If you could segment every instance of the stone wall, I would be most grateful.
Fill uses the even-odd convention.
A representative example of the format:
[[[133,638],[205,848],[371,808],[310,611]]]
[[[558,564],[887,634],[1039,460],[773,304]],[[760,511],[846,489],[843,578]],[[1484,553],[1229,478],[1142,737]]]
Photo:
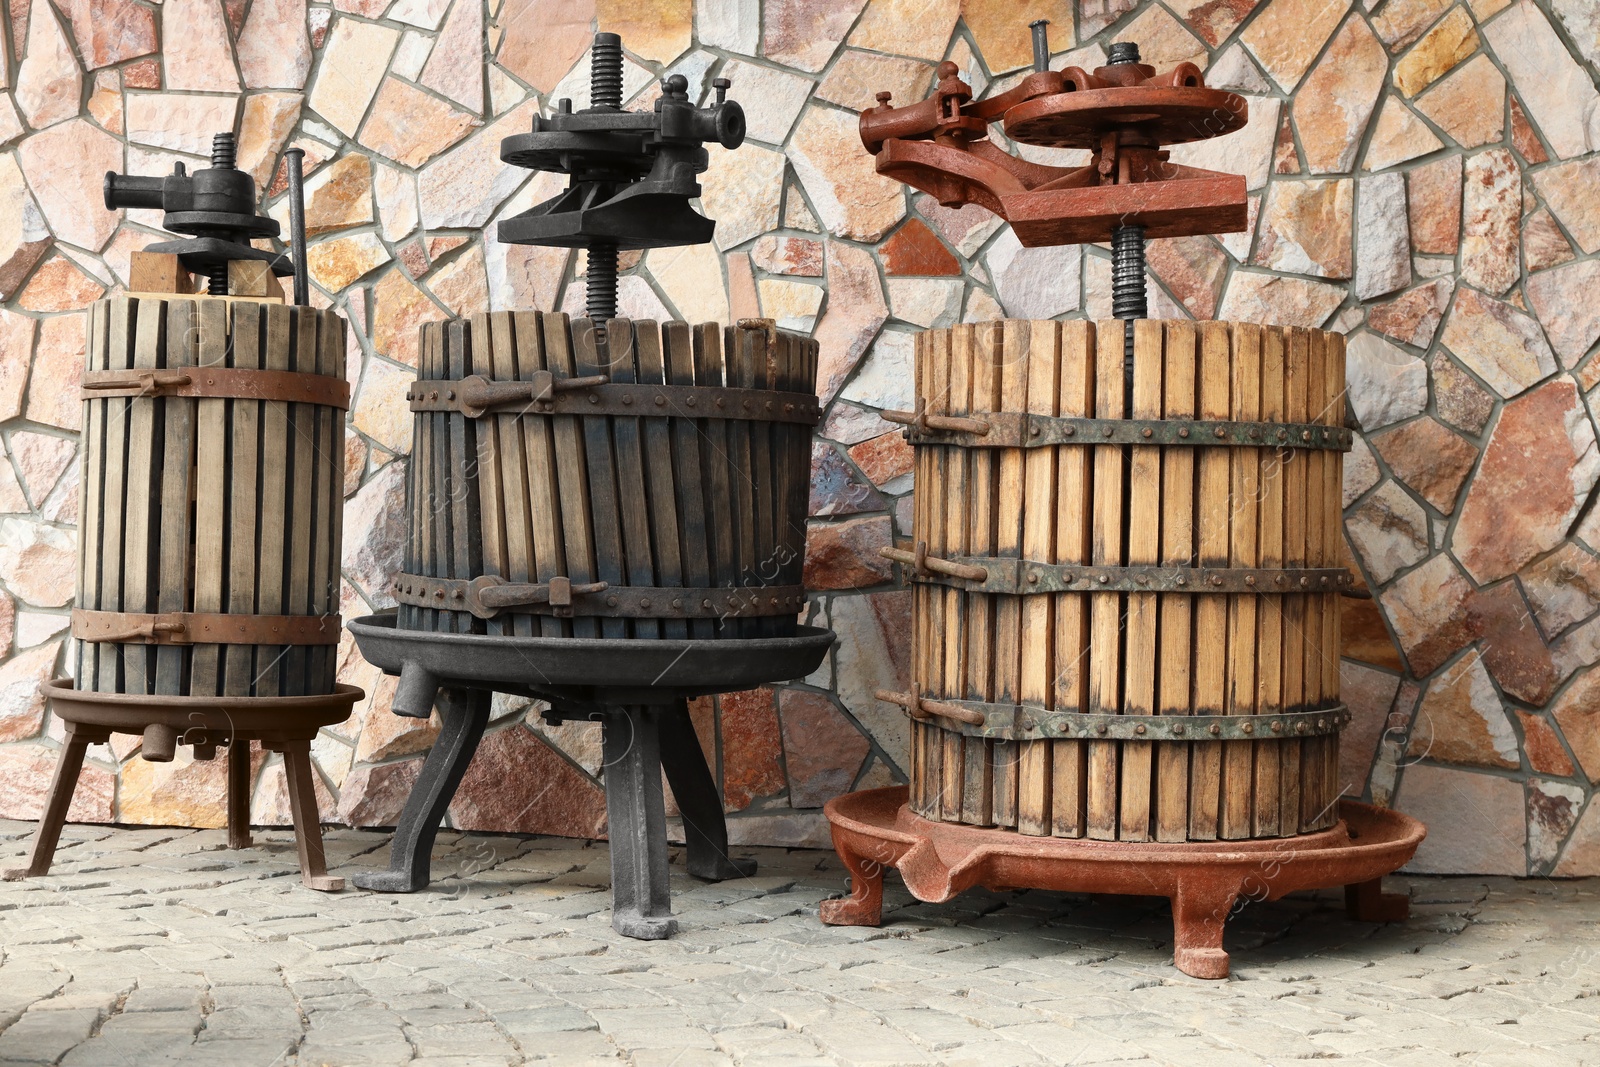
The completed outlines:
[[[1591,407],[1600,331],[1600,157],[1600,3],[1595,0],[1230,0],[1226,3],[1026,0],[426,0],[11,0],[0,34],[0,437],[0,816],[34,817],[60,734],[34,684],[62,668],[74,546],[78,401],[86,303],[123,286],[130,252],[152,241],[153,212],[105,213],[97,192],[106,169],[155,174],[204,153],[212,132],[233,126],[271,214],[286,218],[279,155],[290,144],[307,150],[314,299],[347,315],[354,401],[348,425],[344,613],[383,608],[399,556],[410,419],[401,398],[415,366],[417,324],[486,308],[577,308],[582,256],[497,245],[492,224],[552,194],[558,180],[500,166],[497,143],[564,95],[585,106],[588,41],[595,26],[621,32],[630,53],[625,92],[647,107],[661,74],[681,71],[701,94],[720,74],[749,112],[750,141],[736,153],[714,151],[703,204],[719,220],[715,245],[625,258],[620,301],[629,317],[719,320],[751,308],[820,338],[827,416],[815,454],[808,576],[816,618],[842,637],[829,663],[802,684],[703,701],[696,719],[726,791],[736,841],[823,844],[820,804],[843,790],[904,780],[905,720],[870,694],[903,679],[909,598],[875,549],[910,531],[910,451],[876,411],[909,404],[911,339],[918,328],[1003,317],[1108,316],[1110,264],[1104,248],[1025,249],[983,210],[950,211],[875,175],[855,136],[854,111],[888,88],[899,103],[922,97],[938,60],[952,58],[979,91],[1008,87],[1030,59],[1027,21],[1048,16],[1059,61],[1094,67],[1111,39],[1134,39],[1158,67],[1189,59],[1250,100],[1251,125],[1226,139],[1175,150],[1175,160],[1248,175],[1251,233],[1152,242],[1150,292],[1158,314],[1326,326],[1349,335],[1350,403],[1363,431],[1347,461],[1346,520],[1353,561],[1374,599],[1347,601],[1344,688],[1356,715],[1342,765],[1351,792],[1421,814],[1432,828],[1416,866],[1431,871],[1600,874],[1600,614],[1600,518],[1590,500],[1600,470]],[[605,824],[594,726],[542,727],[520,702],[504,703],[450,818],[459,827],[596,835]],[[389,714],[393,686],[345,645],[340,673],[371,696],[316,744],[326,818],[362,825],[391,824],[437,727]],[[96,750],[72,814],[86,820],[214,825],[222,819],[221,763],[144,763],[134,738]],[[254,817],[281,823],[287,806],[277,758],[260,765]]]

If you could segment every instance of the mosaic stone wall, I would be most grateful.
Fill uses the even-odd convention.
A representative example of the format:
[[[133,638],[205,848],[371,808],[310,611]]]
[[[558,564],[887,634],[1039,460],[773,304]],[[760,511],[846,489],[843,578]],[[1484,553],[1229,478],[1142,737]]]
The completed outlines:
[[[1093,68],[1112,39],[1135,39],[1158,67],[1189,59],[1251,102],[1247,130],[1173,153],[1177,161],[1248,175],[1250,233],[1152,242],[1150,293],[1158,314],[1326,326],[1349,335],[1350,401],[1362,433],[1347,462],[1346,522],[1352,559],[1374,599],[1347,601],[1344,689],[1356,713],[1342,768],[1351,792],[1422,815],[1432,829],[1416,866],[1434,871],[1600,874],[1600,568],[1592,389],[1599,383],[1600,183],[1600,0],[1169,0],[700,0],[10,0],[0,35],[0,431],[0,816],[34,817],[60,734],[34,684],[63,668],[76,517],[77,380],[87,303],[124,285],[130,252],[152,241],[153,212],[105,213],[97,191],[106,169],[156,174],[205,153],[213,131],[234,127],[269,212],[286,221],[281,150],[306,149],[314,300],[346,313],[355,399],[348,423],[344,613],[383,608],[399,555],[410,420],[401,396],[414,371],[418,323],[483,309],[578,307],[582,256],[497,245],[492,224],[552,194],[557,182],[500,166],[496,145],[562,96],[586,105],[587,47],[595,27],[624,35],[631,106],[648,106],[663,73],[682,72],[699,93],[725,75],[749,113],[749,143],[714,155],[703,204],[719,220],[715,245],[625,258],[620,302],[629,317],[721,320],[753,309],[821,339],[827,419],[815,452],[808,578],[818,617],[842,637],[828,665],[802,684],[703,701],[696,719],[726,791],[735,841],[823,844],[822,801],[845,790],[903,780],[904,719],[870,694],[903,679],[909,598],[875,550],[909,531],[910,451],[877,410],[909,405],[911,336],[919,328],[1002,317],[1107,316],[1109,253],[1099,248],[1026,249],[980,209],[952,211],[876,177],[856,138],[854,112],[885,88],[901,103],[922,97],[938,60],[953,59],[979,91],[1008,88],[1030,58],[1026,22],[1048,16],[1058,60]],[[456,827],[595,835],[605,827],[594,726],[541,727],[525,705],[506,701],[450,816]],[[389,714],[393,687],[345,644],[340,674],[371,697],[316,744],[325,817],[361,825],[391,824],[437,727]],[[96,750],[72,813],[83,820],[216,825],[223,819],[222,763],[144,763],[133,738]],[[253,806],[258,822],[286,820],[284,776],[274,757],[260,765]]]

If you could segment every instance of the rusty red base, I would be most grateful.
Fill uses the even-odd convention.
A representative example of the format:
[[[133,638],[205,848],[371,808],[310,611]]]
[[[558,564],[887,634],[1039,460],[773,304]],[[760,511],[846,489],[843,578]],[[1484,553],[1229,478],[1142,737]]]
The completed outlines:
[[[1229,957],[1222,947],[1224,924],[1240,898],[1272,900],[1297,890],[1345,886],[1347,911],[1354,920],[1377,922],[1402,921],[1408,916],[1409,902],[1405,895],[1382,893],[1380,879],[1408,862],[1427,832],[1421,823],[1403,813],[1346,800],[1340,804],[1341,821],[1330,830],[1288,838],[1226,842],[1152,843],[1023,836],[1014,832],[927,820],[909,811],[905,785],[853,793],[830,800],[825,807],[835,847],[851,874],[851,896],[821,903],[821,920],[831,925],[879,925],[885,869],[897,867],[909,891],[923,902],[940,903],[977,884],[991,890],[1030,888],[1060,891],[1169,897],[1173,907],[1175,966],[1192,977],[1218,979],[1229,975]]]

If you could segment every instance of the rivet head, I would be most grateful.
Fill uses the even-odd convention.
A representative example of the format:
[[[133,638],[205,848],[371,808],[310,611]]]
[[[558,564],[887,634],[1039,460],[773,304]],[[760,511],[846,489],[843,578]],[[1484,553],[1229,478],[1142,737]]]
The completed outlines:
[[[721,408],[725,407],[725,402],[723,398],[717,397],[714,401],[716,407]]]
[[[1187,586],[1187,581],[1186,577],[1181,575],[1176,578],[1176,584],[1180,586]]]
[[[625,394],[622,398],[622,403],[626,406],[631,406],[633,403],[633,398],[631,394]]]
[[[459,601],[464,600],[464,593],[459,589],[452,592],[452,599]]]
[[[1256,583],[1256,577],[1253,575],[1246,575],[1245,582],[1247,586],[1254,586]]]
[[[696,405],[697,401],[693,395],[685,397],[685,402],[686,406],[692,407]]]
[[[660,407],[666,405],[666,398],[661,395],[657,395],[654,400],[656,406]]]
[[[1299,585],[1302,587],[1307,587],[1309,584],[1309,578],[1303,575],[1299,580]]]
[[[1213,735],[1220,735],[1221,731],[1221,724],[1213,723],[1208,727],[1208,732]]]
[[[1178,432],[1178,436],[1181,438],[1188,438],[1190,435],[1190,430],[1186,427],[1181,427]]]
[[[651,605],[650,599],[646,598],[642,598],[640,601],[640,607],[643,609],[649,609]]]
[[[610,607],[616,607],[618,604],[618,598],[615,596],[611,596],[607,598],[607,605]]]
[[[1327,727],[1327,720],[1320,717],[1317,721],[1316,725],[1319,730],[1325,730]]]
[[[591,393],[588,397],[588,402],[592,405],[598,404],[598,397],[594,394]]]
[[[1312,438],[1312,433],[1308,430],[1302,432],[1302,440],[1306,442],[1310,442]]]
[[[444,599],[444,591],[441,589],[435,591],[435,599]]]
[[[703,599],[701,605],[702,609],[710,609],[712,606],[712,602],[708,599]]]
[[[1071,436],[1075,435],[1076,430],[1075,426],[1069,424],[1065,427],[1064,432],[1066,436]]]
[[[1101,584],[1109,584],[1109,576],[1101,574],[1098,579]]]
[[[1153,437],[1153,430],[1147,427],[1143,429],[1142,436],[1147,439]]]
[[[1110,426],[1106,426],[1103,431],[1104,436],[1108,438],[1112,436],[1113,432],[1113,428]]]
[[[1223,583],[1223,579],[1221,575],[1213,575],[1210,582],[1215,586],[1221,586]]]
[[[1030,436],[1037,437],[1041,435],[1041,429],[1037,426],[1032,426],[1030,429]]]
[[[1027,582],[1030,584],[1038,584],[1039,580],[1039,576],[1037,572],[1029,572],[1027,576]]]
[[[1286,583],[1286,579],[1284,575],[1279,574],[1275,578],[1275,584],[1282,585]]]
[[[456,398],[454,390],[447,390],[445,394],[445,398],[452,401]]]
[[[1246,734],[1253,734],[1254,730],[1254,724],[1247,722],[1241,725],[1241,731]]]
[[[1273,733],[1281,733],[1283,729],[1283,724],[1279,721],[1274,720],[1274,721],[1270,723],[1270,728]]]
[[[1104,723],[1096,725],[1096,730],[1097,734],[1104,735],[1108,732],[1108,728]]]
[[[1280,441],[1286,440],[1288,435],[1287,430],[1282,428],[1277,431],[1277,436]]]
[[[1181,724],[1174,724],[1171,729],[1173,734],[1177,736],[1183,736],[1185,733],[1185,727]]]
[[[1309,728],[1308,724],[1302,721],[1296,724],[1296,728],[1295,732],[1299,734],[1305,734]]]
[[[671,602],[671,607],[674,609],[680,609],[682,605],[682,602],[680,598],[674,598]]]
[[[1213,433],[1216,438],[1221,439],[1225,437],[1225,428],[1218,426]]]
[[[1147,731],[1146,725],[1141,724],[1135,725],[1135,733],[1139,735],[1144,735]]]

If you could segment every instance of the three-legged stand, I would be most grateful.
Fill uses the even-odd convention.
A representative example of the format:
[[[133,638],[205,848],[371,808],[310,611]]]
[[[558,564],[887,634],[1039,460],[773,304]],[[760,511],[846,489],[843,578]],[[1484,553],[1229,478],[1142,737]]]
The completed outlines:
[[[309,738],[270,737],[262,740],[263,747],[282,753],[289,788],[291,808],[303,884],[317,891],[338,891],[344,888],[344,879],[328,875],[313,782]],[[113,729],[66,721],[66,735],[26,867],[5,870],[0,876],[7,882],[49,873],[89,744],[107,742]],[[250,846],[249,809],[250,768],[249,737],[239,733],[219,737],[207,730],[204,739],[194,747],[203,758],[211,758],[218,743],[228,746],[227,814],[227,847],[236,849]]]
[[[660,703],[613,703],[576,700],[583,710],[556,711],[562,717],[599,719],[604,733],[604,774],[613,883],[613,928],[626,936],[650,940],[668,937],[677,929],[671,914],[665,812],[660,780],[664,770],[683,818],[689,873],[712,882],[755,873],[755,861],[730,858],[721,798],[692,726],[685,696],[666,691]],[[486,690],[447,687],[439,691],[438,705],[444,724],[400,817],[387,870],[355,875],[355,885],[382,892],[415,892],[430,882],[431,849],[441,821],[470,763],[487,724],[492,694]]]

